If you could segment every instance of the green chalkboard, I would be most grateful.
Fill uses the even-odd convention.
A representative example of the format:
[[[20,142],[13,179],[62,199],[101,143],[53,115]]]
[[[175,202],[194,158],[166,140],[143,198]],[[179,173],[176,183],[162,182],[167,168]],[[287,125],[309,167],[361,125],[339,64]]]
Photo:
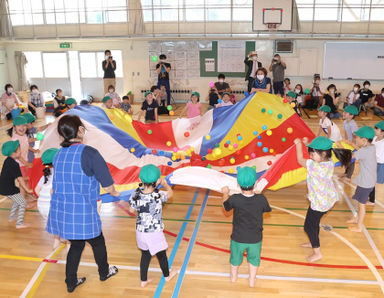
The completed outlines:
[[[217,70],[218,52],[218,42],[216,41],[212,41],[212,50],[208,51],[203,50],[199,52],[200,56],[199,55],[200,61],[200,77],[217,77],[219,73]],[[215,71],[210,72],[206,72],[205,69],[205,59],[207,58],[213,58],[215,61]],[[225,77],[245,77],[246,71],[246,67],[247,67],[244,63],[244,72],[224,72]],[[250,51],[254,51],[255,49],[255,42],[253,41],[246,41],[244,57],[245,58]]]

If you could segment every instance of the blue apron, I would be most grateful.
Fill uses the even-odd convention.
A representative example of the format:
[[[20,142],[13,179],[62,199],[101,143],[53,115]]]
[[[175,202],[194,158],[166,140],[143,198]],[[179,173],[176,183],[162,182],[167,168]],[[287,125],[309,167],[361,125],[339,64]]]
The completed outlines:
[[[52,187],[53,191],[50,210],[48,218],[46,230],[51,234],[58,235],[62,238],[70,240],[83,240],[95,238],[101,234],[101,222],[100,217],[97,211],[97,201],[99,197],[100,189],[99,183],[94,176],[89,177],[83,172],[81,164],[81,158],[85,145],[81,144],[76,144],[69,147],[63,147],[57,153],[54,159],[53,165],[54,171]]]

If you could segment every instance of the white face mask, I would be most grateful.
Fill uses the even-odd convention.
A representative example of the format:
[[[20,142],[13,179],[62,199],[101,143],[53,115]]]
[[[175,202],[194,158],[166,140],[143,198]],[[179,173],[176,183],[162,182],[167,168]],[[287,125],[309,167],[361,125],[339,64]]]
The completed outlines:
[[[13,88],[7,88],[7,93],[10,94],[13,92]]]
[[[384,97],[384,93],[380,94],[383,96],[381,97]]]
[[[33,89],[32,92],[34,94],[38,94],[38,92],[39,94],[38,89]]]
[[[334,94],[335,92],[335,90],[334,89],[330,89],[330,93]]]
[[[257,79],[261,81],[262,80],[264,79],[264,75],[257,75]]]
[[[358,88],[356,86],[353,90],[355,91],[353,92],[357,92],[358,90]]]
[[[224,79],[220,79],[219,81],[220,83],[224,83]]]
[[[369,85],[365,85],[364,88],[369,89],[370,86]]]
[[[300,89],[295,89],[295,93],[299,94],[300,93]]]
[[[109,93],[113,93],[115,91],[113,89],[109,89]]]
[[[252,59],[253,61],[257,61],[257,56],[253,56]]]

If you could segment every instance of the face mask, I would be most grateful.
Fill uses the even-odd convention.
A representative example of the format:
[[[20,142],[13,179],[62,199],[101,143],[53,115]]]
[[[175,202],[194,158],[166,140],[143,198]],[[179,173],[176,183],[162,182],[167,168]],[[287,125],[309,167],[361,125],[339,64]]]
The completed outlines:
[[[113,89],[109,89],[109,93],[113,93],[115,91]]]
[[[7,91],[8,94],[11,94],[13,92],[13,88],[8,88]]]
[[[166,60],[164,59],[160,59],[161,62],[164,62]]]
[[[38,90],[37,89],[33,89],[32,92],[34,94],[38,94]]]
[[[224,83],[224,80],[222,79],[219,80],[220,83]]]
[[[365,89],[369,89],[370,86],[369,85],[365,85],[364,87]]]
[[[353,90],[355,91],[353,92],[357,92],[358,90],[358,88],[356,86]]]
[[[252,59],[253,61],[257,61],[257,56],[253,56]]]
[[[295,93],[299,94],[300,93],[300,89],[295,89]]]
[[[257,75],[257,79],[261,81],[262,80],[264,79],[264,75]]]
[[[380,94],[383,96],[381,97],[384,97],[384,93]]]
[[[330,93],[334,94],[335,92],[335,90],[334,89],[330,89]]]
[[[278,58],[273,58],[274,62],[278,62]]]
[[[321,82],[319,81],[315,81],[316,84],[319,84]]]

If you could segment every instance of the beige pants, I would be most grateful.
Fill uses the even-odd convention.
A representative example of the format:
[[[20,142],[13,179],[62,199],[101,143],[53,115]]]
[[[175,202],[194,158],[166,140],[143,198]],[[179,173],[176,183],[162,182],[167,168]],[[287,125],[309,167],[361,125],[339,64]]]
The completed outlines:
[[[104,94],[108,93],[108,88],[111,84],[112,85],[115,87],[116,90],[116,79],[114,78],[105,78],[103,79],[104,81]]]

